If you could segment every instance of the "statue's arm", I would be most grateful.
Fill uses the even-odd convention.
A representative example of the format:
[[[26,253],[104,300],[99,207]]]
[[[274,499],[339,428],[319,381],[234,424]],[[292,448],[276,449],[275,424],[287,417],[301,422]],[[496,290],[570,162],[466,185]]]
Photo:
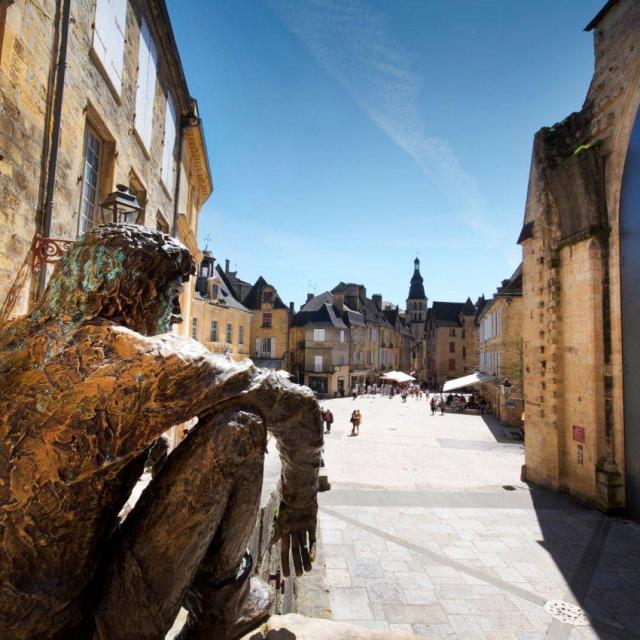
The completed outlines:
[[[224,401],[242,394],[249,386],[257,371],[250,361],[235,363],[213,354],[196,341],[171,334],[149,337],[118,327],[112,331],[107,344],[111,352],[107,364],[96,371],[85,383],[105,389],[111,424],[121,424],[125,428],[119,428],[120,441],[117,454],[124,455],[147,445],[172,426],[213,410]]]
[[[315,554],[315,538],[317,510],[318,473],[320,468],[323,439],[323,427],[319,405],[309,389],[281,380],[276,382],[278,391],[265,416],[267,428],[274,434],[280,454],[282,465],[282,497],[274,539],[281,539],[281,563],[285,577],[290,574],[289,557],[291,553],[296,574],[301,575],[304,570],[309,571]],[[260,385],[268,388],[273,382],[273,373]]]

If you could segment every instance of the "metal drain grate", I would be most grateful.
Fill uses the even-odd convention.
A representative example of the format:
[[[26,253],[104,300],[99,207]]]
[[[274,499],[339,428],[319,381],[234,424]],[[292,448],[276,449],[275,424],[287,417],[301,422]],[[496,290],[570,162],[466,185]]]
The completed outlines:
[[[544,604],[544,609],[556,619],[563,623],[576,626],[585,626],[589,625],[589,620],[584,610],[577,605],[561,600],[549,600]]]

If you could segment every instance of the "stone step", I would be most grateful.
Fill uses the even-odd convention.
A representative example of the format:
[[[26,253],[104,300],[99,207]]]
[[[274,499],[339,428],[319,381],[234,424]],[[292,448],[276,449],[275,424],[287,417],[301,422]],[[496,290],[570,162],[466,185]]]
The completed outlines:
[[[241,640],[396,640],[418,640],[419,636],[400,632],[359,627],[351,624],[318,618],[310,618],[297,614],[289,614],[281,616],[273,616],[261,626],[244,636]],[[425,640],[424,636],[420,636],[420,640]]]

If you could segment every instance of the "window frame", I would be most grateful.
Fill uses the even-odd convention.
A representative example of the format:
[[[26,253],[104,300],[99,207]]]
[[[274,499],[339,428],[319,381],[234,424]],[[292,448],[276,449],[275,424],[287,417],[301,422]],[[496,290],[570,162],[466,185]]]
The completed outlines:
[[[214,343],[219,341],[218,340],[218,322],[217,320],[213,320],[211,321],[210,330],[210,342]]]
[[[233,327],[232,323],[227,323],[226,326],[226,331],[225,335],[226,343],[228,344],[232,344],[233,342]]]
[[[263,312],[262,315],[262,327],[265,328],[272,328],[273,324],[273,318],[272,313],[273,312],[269,311],[267,312]]]
[[[191,329],[191,337],[196,340],[197,340],[198,325],[198,320],[197,316],[193,316],[192,318]]]
[[[80,196],[80,204],[78,214],[78,228],[77,235],[79,236],[91,230],[96,225],[96,211],[100,206],[100,196],[102,177],[104,145],[105,143],[104,139],[91,124],[88,120],[85,127],[84,146],[82,160],[82,170]],[[82,220],[88,219],[84,214],[85,193],[87,165],[87,152],[89,149],[89,137],[95,138],[98,142],[99,148],[97,155],[97,163],[95,191],[95,202],[93,205],[92,217],[90,223],[85,227]]]

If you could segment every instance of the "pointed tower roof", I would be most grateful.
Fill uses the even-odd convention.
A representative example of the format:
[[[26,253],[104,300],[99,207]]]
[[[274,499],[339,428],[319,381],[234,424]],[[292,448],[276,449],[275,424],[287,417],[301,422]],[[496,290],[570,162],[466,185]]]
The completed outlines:
[[[417,256],[414,261],[414,272],[410,281],[410,288],[407,300],[422,300],[426,299],[426,296],[423,284],[423,279],[420,273],[420,261]]]
[[[471,300],[469,296],[461,309],[462,316],[470,316],[475,315],[476,311],[476,309]]]

